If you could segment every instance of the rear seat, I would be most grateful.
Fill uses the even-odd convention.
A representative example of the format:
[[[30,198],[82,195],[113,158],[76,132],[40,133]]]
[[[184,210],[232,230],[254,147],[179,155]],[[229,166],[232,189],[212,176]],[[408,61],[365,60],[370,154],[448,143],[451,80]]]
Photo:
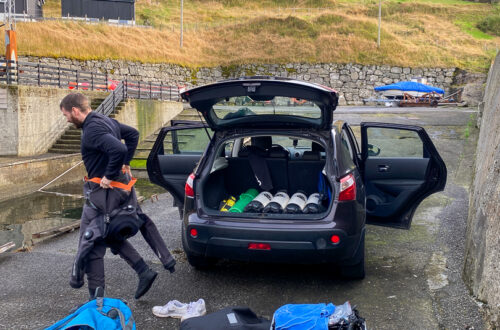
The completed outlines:
[[[289,182],[288,180],[289,191],[291,195],[299,190],[303,191],[308,195],[318,191],[318,186],[319,174],[325,166],[325,160],[321,159],[320,151],[316,150],[312,151],[305,151],[301,159],[297,160],[290,160],[287,165]]]
[[[262,137],[252,137],[252,145],[262,149],[259,153],[265,159],[270,172],[274,192],[284,189],[288,191],[288,169],[287,164],[288,152],[282,148],[276,147],[272,147],[272,139],[269,135]],[[238,157],[228,158],[228,169],[226,173],[225,181],[227,185],[232,185],[232,187],[226,187],[227,190],[233,191],[233,189],[239,192],[244,191],[249,188],[257,188],[259,187],[248,159],[248,150],[244,148],[239,151]]]

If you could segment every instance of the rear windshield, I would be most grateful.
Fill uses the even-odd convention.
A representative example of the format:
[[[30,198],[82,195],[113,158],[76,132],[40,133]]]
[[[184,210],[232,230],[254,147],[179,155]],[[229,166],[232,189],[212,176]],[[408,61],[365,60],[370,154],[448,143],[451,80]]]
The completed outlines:
[[[247,116],[272,115],[283,115],[301,117],[316,119],[321,118],[321,109],[314,102],[303,99],[277,96],[264,100],[255,100],[248,96],[237,96],[228,98],[213,105],[213,110],[218,119],[232,119]]]

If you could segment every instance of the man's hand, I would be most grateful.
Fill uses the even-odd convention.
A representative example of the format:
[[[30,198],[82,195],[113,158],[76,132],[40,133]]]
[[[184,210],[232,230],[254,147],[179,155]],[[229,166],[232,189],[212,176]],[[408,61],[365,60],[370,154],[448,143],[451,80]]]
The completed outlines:
[[[130,165],[123,165],[122,168],[122,170],[130,176],[131,179],[133,177],[131,172],[131,168]]]
[[[111,180],[110,180],[104,176],[101,180],[100,186],[105,189],[109,189],[107,188],[114,189],[112,188],[114,187],[110,186]]]

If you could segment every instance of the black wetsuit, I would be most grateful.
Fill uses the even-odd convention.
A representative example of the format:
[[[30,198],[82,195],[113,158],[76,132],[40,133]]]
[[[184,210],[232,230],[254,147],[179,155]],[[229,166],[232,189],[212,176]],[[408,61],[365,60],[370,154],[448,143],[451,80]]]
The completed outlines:
[[[86,117],[82,127],[81,153],[89,178],[105,176],[112,180],[118,176],[123,164],[128,165],[133,156],[138,142],[139,134],[137,130],[98,113],[92,112]],[[73,269],[70,284],[76,288],[83,286],[83,270],[87,276],[89,291],[93,292],[98,287],[104,288],[105,283],[104,276],[104,264],[103,259],[107,247],[111,247],[112,253],[119,254],[138,274],[149,268],[143,259],[131,244],[126,240],[122,242],[110,242],[101,238],[98,222],[103,215],[87,202],[84,206],[81,219],[79,246]],[[166,246],[153,221],[138,208],[141,218],[144,222],[140,229],[141,233],[151,248],[166,268],[173,269],[175,261]],[[88,181],[84,186],[84,195],[93,189],[99,189],[98,185]],[[132,189],[132,198],[136,201],[135,191]],[[125,144],[121,143],[121,139],[125,139]]]

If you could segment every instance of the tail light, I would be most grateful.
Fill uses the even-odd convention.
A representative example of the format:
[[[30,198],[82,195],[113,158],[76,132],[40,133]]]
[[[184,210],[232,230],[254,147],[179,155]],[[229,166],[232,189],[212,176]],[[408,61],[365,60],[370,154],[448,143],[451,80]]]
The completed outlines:
[[[356,199],[356,185],[354,175],[351,173],[340,179],[340,186],[339,201],[351,201]]]
[[[195,174],[193,173],[191,173],[188,178],[185,185],[185,196],[187,197],[194,198],[194,194],[193,183],[195,178]]]

